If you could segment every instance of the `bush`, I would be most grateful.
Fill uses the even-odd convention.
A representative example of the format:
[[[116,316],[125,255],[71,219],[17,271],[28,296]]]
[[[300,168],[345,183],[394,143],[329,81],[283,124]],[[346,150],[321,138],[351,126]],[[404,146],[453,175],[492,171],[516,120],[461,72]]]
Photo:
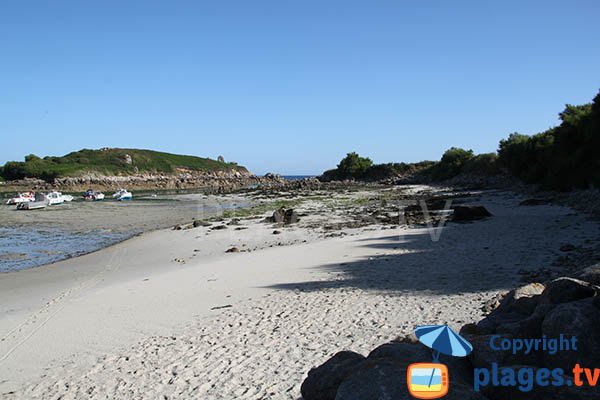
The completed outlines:
[[[468,174],[477,175],[496,175],[501,174],[501,170],[498,161],[498,157],[496,153],[486,153],[484,154],[480,154],[468,160],[464,165],[461,172]]]
[[[467,150],[460,148],[452,147],[445,152],[439,162],[431,168],[431,175],[434,180],[442,180],[451,178],[461,173],[466,163],[474,157],[474,154],[472,150]]]
[[[356,152],[351,152],[353,153],[348,153],[346,157],[338,164],[337,169],[337,175],[339,179],[358,179],[363,177],[367,171],[373,164],[371,159],[359,156]]]

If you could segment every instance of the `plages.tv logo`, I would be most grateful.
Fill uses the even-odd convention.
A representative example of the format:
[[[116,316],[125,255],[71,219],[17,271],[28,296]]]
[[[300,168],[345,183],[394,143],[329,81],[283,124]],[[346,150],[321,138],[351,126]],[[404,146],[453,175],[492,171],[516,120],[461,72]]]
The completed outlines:
[[[418,399],[435,399],[443,397],[448,393],[450,383],[448,370],[447,366],[439,362],[440,354],[457,357],[466,357],[473,349],[472,345],[465,339],[456,333],[446,325],[429,325],[416,327],[415,333],[420,342],[432,350],[432,363],[414,363],[409,366],[407,372],[407,384],[409,392],[412,396]]]

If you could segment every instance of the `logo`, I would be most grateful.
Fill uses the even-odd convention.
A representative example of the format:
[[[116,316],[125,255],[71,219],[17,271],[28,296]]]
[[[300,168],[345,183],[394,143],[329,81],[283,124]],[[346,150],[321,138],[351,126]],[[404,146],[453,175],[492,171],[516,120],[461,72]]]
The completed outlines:
[[[414,363],[409,366],[407,372],[407,384],[409,392],[412,396],[418,399],[435,399],[443,397],[449,392],[449,375],[447,366],[438,362],[441,354],[457,357],[465,357],[473,350],[472,345],[446,325],[432,325],[430,326],[421,326],[416,328],[415,333],[420,342],[432,350],[433,363]]]
[[[434,399],[442,397],[447,394],[449,389],[448,370],[446,365],[438,363],[415,363],[408,366],[407,378],[409,393],[413,396],[419,399]]]

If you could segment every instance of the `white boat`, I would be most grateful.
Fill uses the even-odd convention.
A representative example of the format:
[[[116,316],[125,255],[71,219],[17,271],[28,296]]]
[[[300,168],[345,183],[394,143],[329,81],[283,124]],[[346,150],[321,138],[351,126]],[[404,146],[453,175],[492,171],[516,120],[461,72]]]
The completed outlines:
[[[18,210],[28,210],[41,209],[47,207],[49,203],[48,198],[44,194],[40,193],[35,193],[33,201],[23,202],[18,204],[17,207]]]
[[[132,193],[124,189],[120,189],[115,193],[114,193],[112,197],[119,201],[131,200],[132,198]]]
[[[102,200],[106,197],[103,193],[94,191],[95,190],[89,189],[83,194],[83,196],[84,200],[89,201],[95,201]]]
[[[56,191],[52,191],[47,194],[46,197],[48,201],[48,205],[56,205],[64,203],[64,199],[61,193]]]
[[[72,195],[64,194],[61,193],[62,199],[63,197],[64,202],[70,202],[74,200],[74,197]]]
[[[7,200],[6,204],[9,205],[16,205],[22,203],[29,202],[34,200],[35,194],[34,192],[26,192],[22,193],[18,193],[16,197]]]

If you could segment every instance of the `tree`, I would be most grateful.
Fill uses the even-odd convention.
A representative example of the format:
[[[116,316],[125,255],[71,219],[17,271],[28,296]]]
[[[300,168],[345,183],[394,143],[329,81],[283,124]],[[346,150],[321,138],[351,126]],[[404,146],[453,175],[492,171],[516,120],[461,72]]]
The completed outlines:
[[[346,154],[348,155],[345,158],[341,160],[337,167],[338,176],[342,179],[354,179],[361,178],[373,164],[372,160],[368,158],[359,156],[356,152]]]

